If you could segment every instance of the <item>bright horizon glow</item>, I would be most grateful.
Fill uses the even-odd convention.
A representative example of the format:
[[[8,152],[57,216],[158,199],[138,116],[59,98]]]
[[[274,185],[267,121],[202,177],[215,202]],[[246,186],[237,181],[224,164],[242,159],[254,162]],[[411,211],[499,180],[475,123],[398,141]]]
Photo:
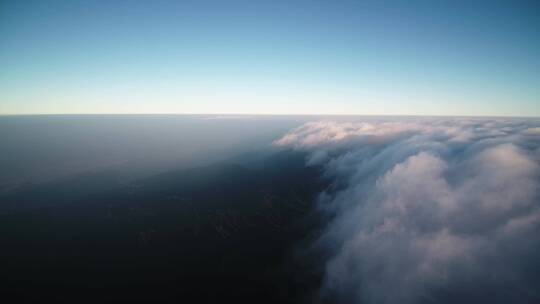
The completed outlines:
[[[152,114],[343,115],[485,116],[540,117],[540,4],[536,1],[483,1],[468,3],[417,1],[279,1],[233,1],[164,1],[157,3],[138,1],[46,1],[1,1],[0,10],[0,115],[37,114]]]

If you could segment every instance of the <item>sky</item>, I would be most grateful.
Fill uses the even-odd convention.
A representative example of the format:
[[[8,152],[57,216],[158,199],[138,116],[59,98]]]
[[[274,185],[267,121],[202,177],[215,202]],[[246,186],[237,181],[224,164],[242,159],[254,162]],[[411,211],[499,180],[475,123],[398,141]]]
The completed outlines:
[[[397,115],[540,116],[540,1],[325,1],[321,0],[225,1],[1,1],[0,7],[0,114],[194,113],[203,114],[330,114]]]

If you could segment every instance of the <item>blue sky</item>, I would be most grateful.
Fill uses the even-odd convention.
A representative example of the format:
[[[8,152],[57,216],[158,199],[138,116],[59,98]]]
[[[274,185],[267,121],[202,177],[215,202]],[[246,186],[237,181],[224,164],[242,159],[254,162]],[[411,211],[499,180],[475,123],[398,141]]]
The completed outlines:
[[[189,113],[431,115],[540,116],[540,1],[349,1],[293,0],[254,1],[4,1],[0,1],[0,114],[81,113]]]

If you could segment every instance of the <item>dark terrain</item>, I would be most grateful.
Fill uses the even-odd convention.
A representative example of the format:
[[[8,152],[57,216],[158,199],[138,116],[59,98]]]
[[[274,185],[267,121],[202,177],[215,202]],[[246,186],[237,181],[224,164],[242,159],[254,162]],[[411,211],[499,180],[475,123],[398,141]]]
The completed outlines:
[[[128,183],[121,183],[114,172],[97,172],[39,185],[28,185],[0,195],[0,235],[2,268],[0,282],[5,295],[14,296],[19,300],[41,301],[51,299],[57,302],[103,302],[134,301],[157,302],[225,302],[229,301],[259,303],[309,302],[311,294],[318,286],[320,278],[302,255],[299,245],[317,232],[317,219],[311,213],[317,193],[326,187],[326,182],[320,178],[319,168],[304,166],[304,154],[279,152],[248,165],[230,161],[202,167],[172,171]]]

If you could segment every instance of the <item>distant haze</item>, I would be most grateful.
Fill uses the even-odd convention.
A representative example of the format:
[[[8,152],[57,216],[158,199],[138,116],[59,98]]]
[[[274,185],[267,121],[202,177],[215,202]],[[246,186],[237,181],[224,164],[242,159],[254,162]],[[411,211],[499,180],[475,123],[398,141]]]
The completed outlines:
[[[262,147],[268,147],[273,140],[291,128],[301,123],[301,118],[285,117],[266,117],[262,119],[255,119],[244,117],[158,115],[146,116],[106,116],[92,115],[90,116],[24,116],[0,117],[0,144],[2,148],[0,155],[0,185],[5,187],[27,182],[38,182],[75,174],[106,170],[116,171],[126,179],[177,168],[192,167],[226,159],[243,152],[254,151]]]

